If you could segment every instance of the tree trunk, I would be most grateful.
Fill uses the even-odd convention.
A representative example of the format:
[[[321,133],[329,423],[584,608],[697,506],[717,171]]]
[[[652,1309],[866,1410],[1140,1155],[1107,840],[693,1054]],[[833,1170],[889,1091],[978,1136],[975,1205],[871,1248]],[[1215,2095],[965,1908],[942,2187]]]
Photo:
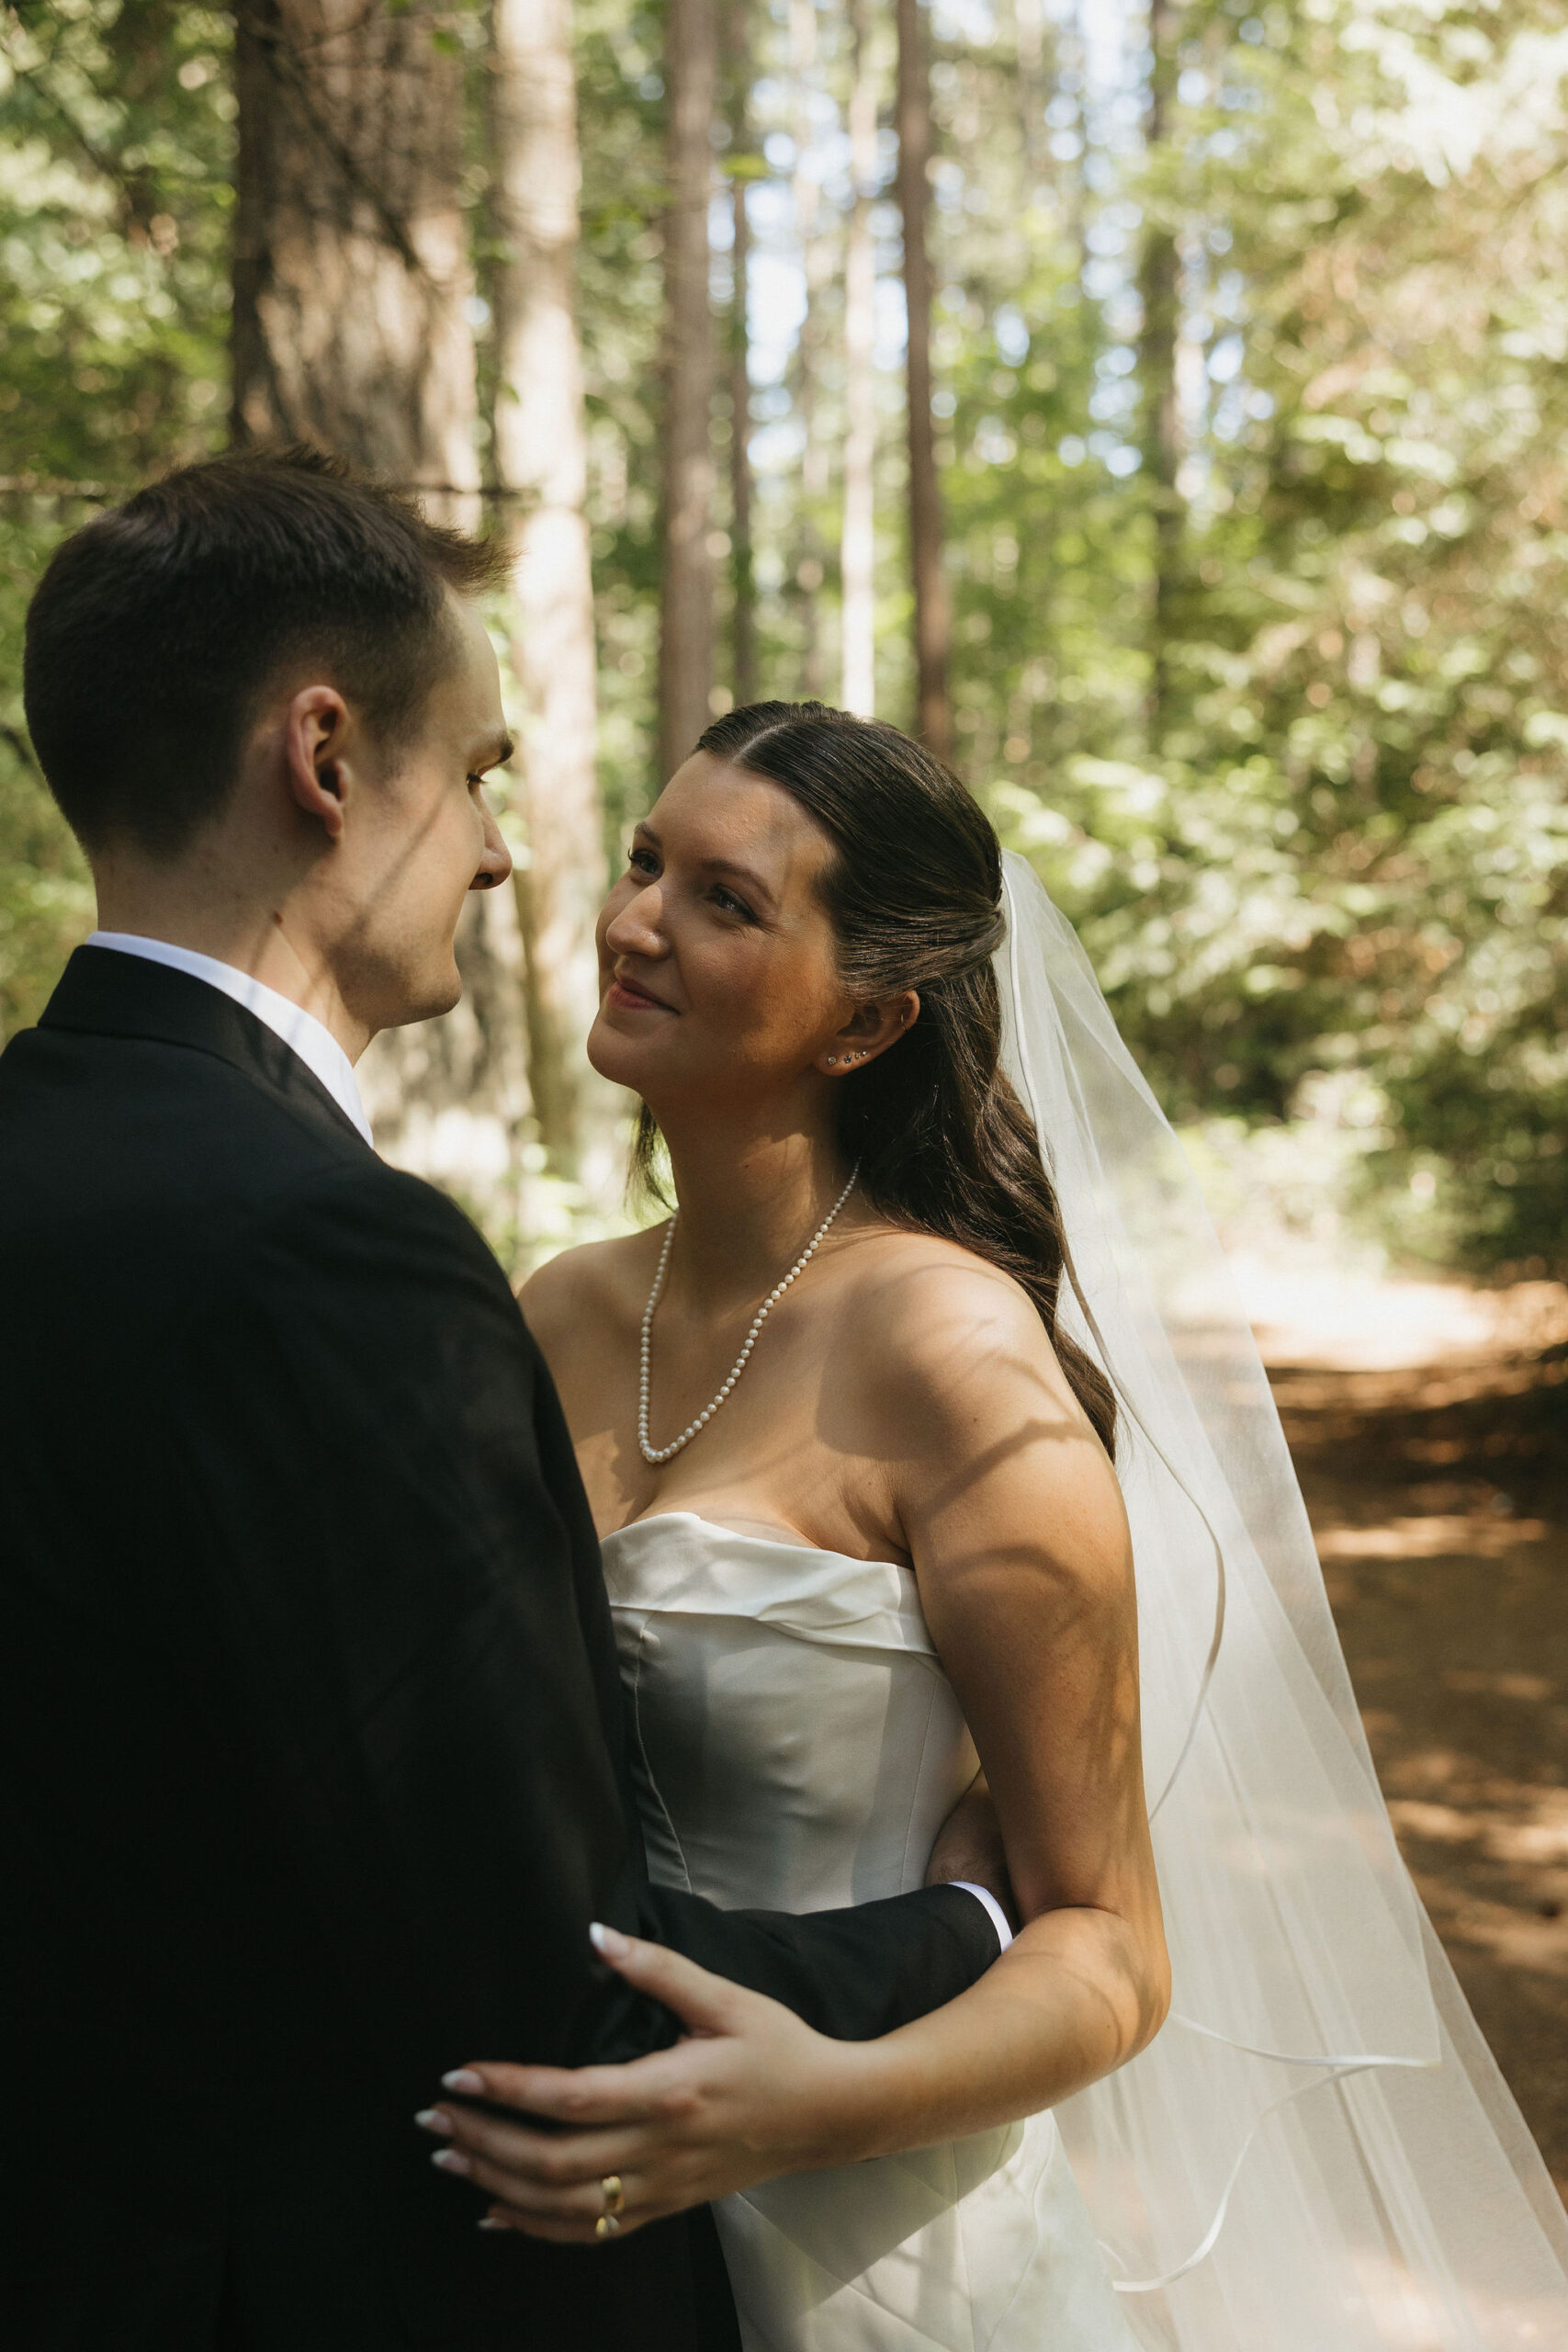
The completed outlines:
[[[902,214],[908,328],[908,505],[916,666],[916,732],[938,758],[952,757],[953,727],[948,679],[951,635],[951,604],[942,566],[942,524],[931,411],[931,291],[927,234],[931,136],[927,14],[919,0],[897,0],[898,61],[897,106],[898,142],[897,193]]]
[[[811,101],[815,92],[818,49],[817,0],[788,0],[788,57],[793,98],[792,134],[795,153],[792,182],[792,205],[805,284],[805,309],[796,346],[795,402],[803,437],[801,492],[797,512],[795,582],[802,597],[803,644],[800,687],[807,697],[819,698],[826,688],[820,597],[826,568],[818,517],[829,489],[828,447],[818,419],[818,368],[822,338],[822,296],[833,267],[831,242],[819,232],[820,188],[807,164],[815,135]]]
[[[714,644],[714,559],[710,546],[714,480],[710,424],[716,356],[710,303],[708,218],[716,71],[715,0],[668,0],[666,82],[669,95],[669,198],[664,238],[665,325],[661,613],[659,672],[659,775],[663,780],[689,755],[711,715]]]
[[[1168,645],[1173,635],[1184,520],[1176,481],[1180,459],[1176,359],[1179,315],[1179,265],[1176,238],[1169,230],[1151,224],[1145,236],[1139,278],[1144,316],[1139,352],[1144,410],[1143,460],[1154,525],[1154,576],[1150,604],[1150,655],[1145,728],[1152,752],[1161,750],[1169,718]],[[1149,33],[1152,61],[1145,129],[1147,161],[1157,167],[1175,97],[1179,37],[1179,0],[1150,0]]]
[[[755,701],[758,691],[752,508],[749,348],[750,222],[747,206],[751,158],[748,0],[730,0],[728,21],[729,110],[732,221],[732,286],[729,349],[732,627],[732,691],[738,707]]]
[[[581,180],[570,0],[493,0],[490,67],[492,221],[500,249],[491,277],[498,353],[492,447],[497,481],[504,494],[512,561],[509,635],[519,698],[516,796],[528,845],[514,879],[525,957],[529,1064],[537,1131],[553,1171],[576,1179],[582,1171],[586,1114],[598,1092],[582,1049],[599,1001],[594,928],[607,877],[597,775],[595,631],[586,496],[586,434],[575,292]]]
[[[875,413],[873,363],[874,326],[874,254],[870,219],[876,164],[876,104],[866,0],[851,0],[852,81],[849,111],[852,205],[848,228],[845,270],[846,420],[840,552],[842,662],[841,703],[846,709],[869,718],[874,711],[875,589],[874,502]]]
[[[239,107],[232,336],[232,438],[241,445],[306,438],[397,484],[426,487],[425,505],[440,518],[471,526],[479,518],[474,348],[465,306],[473,290],[461,194],[462,62],[431,39],[436,15],[425,0],[395,8],[385,0],[249,0],[237,13],[236,87]],[[504,1249],[524,1216],[520,1182],[529,1108],[519,927],[511,893],[485,892],[470,899],[457,939],[466,998],[451,1016],[382,1035],[360,1063],[360,1080],[379,1146],[388,1157],[448,1185],[482,1216]]]
[[[231,431],[237,444],[310,439],[394,481],[470,492],[477,488],[473,337],[462,307],[472,290],[461,204],[461,62],[432,45],[432,10],[420,1],[398,12],[378,0],[250,0],[237,11],[236,84],[239,109],[234,261]]]

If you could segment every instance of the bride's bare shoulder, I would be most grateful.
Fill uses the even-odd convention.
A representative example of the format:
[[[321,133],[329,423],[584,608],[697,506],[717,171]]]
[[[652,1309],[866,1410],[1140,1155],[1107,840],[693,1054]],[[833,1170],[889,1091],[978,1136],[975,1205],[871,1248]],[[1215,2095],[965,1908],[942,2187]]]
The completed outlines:
[[[955,1409],[974,1380],[988,1387],[998,1379],[1040,1382],[1067,1397],[1071,1395],[1034,1301],[1014,1277],[961,1244],[921,1232],[886,1228],[865,1236],[844,1291],[845,1331],[879,1388],[901,1393],[907,1402],[928,1392]]]
[[[545,1261],[518,1288],[517,1296],[525,1317],[547,1355],[569,1335],[579,1335],[586,1329],[617,1328],[639,1320],[657,1263],[662,1227],[570,1248]]]
[[[961,1243],[918,1230],[884,1226],[865,1231],[846,1265],[856,1316],[871,1313],[882,1332],[892,1327],[919,1329],[934,1315],[945,1329],[954,1319],[989,1326],[1037,1315],[1026,1291],[1012,1276]]]

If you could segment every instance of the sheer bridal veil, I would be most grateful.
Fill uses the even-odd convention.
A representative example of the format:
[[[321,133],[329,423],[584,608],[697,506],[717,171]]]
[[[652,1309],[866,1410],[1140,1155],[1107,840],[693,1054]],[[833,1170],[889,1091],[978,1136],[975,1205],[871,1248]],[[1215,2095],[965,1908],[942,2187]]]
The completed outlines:
[[[1057,2111],[1064,2137],[1137,2342],[1156,2352],[1538,2352],[1568,2343],[1568,2224],[1537,2151],[1473,2021],[1399,1857],[1366,1747],[1297,1484],[1252,1337],[1188,1161],[1121,1038],[1077,939],[1023,859],[1005,858],[1006,936],[997,955],[1007,1069],[1035,1124],[1072,1253],[1061,1318],[1112,1380],[1120,1412],[1119,1468],[1131,1519],[1138,1584],[1145,1772],[1174,1974],[1173,2014],[1147,2052]]]

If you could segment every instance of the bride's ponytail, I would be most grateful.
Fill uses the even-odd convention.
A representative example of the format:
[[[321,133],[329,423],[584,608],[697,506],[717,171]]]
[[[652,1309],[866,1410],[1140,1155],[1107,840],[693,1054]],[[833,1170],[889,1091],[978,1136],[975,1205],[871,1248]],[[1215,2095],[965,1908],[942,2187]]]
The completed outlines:
[[[1000,1010],[991,958],[1002,937],[1000,849],[979,806],[943,765],[897,729],[811,703],[768,703],[738,709],[708,727],[697,748],[786,788],[826,831],[839,851],[822,883],[847,985],[867,1000],[917,988],[921,1014],[901,1039],[838,1088],[844,1156],[859,1159],[864,1195],[889,1220],[953,1239],[1012,1276],[1033,1300],[1077,1398],[1108,1452],[1115,1450],[1115,1407],[1103,1374],[1056,1325],[1065,1250],[1055,1198],[1025,1111],[999,1065]],[[647,1113],[638,1140],[645,1156],[654,1136]]]

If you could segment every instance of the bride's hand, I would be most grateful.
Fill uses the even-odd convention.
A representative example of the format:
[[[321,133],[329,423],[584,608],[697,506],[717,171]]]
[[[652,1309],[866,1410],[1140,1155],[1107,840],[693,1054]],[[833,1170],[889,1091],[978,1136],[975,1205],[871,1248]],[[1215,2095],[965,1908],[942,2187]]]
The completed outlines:
[[[628,1982],[665,2005],[682,2021],[686,2037],[672,2048],[622,2065],[564,2069],[477,2061],[446,2079],[449,2089],[523,2111],[515,2124],[452,2100],[422,2114],[420,2122],[446,2141],[433,2159],[496,2199],[481,2226],[512,2228],[543,2239],[589,2244],[784,2173],[854,2160],[867,2112],[868,2045],[835,2041],[817,2033],[779,2003],[713,1975],[663,1947],[602,1929],[599,1951]],[[612,2177],[621,2184],[615,2231],[597,2230],[616,2195],[601,2185]],[[530,2128],[527,2115],[573,2127],[564,2133]]]

